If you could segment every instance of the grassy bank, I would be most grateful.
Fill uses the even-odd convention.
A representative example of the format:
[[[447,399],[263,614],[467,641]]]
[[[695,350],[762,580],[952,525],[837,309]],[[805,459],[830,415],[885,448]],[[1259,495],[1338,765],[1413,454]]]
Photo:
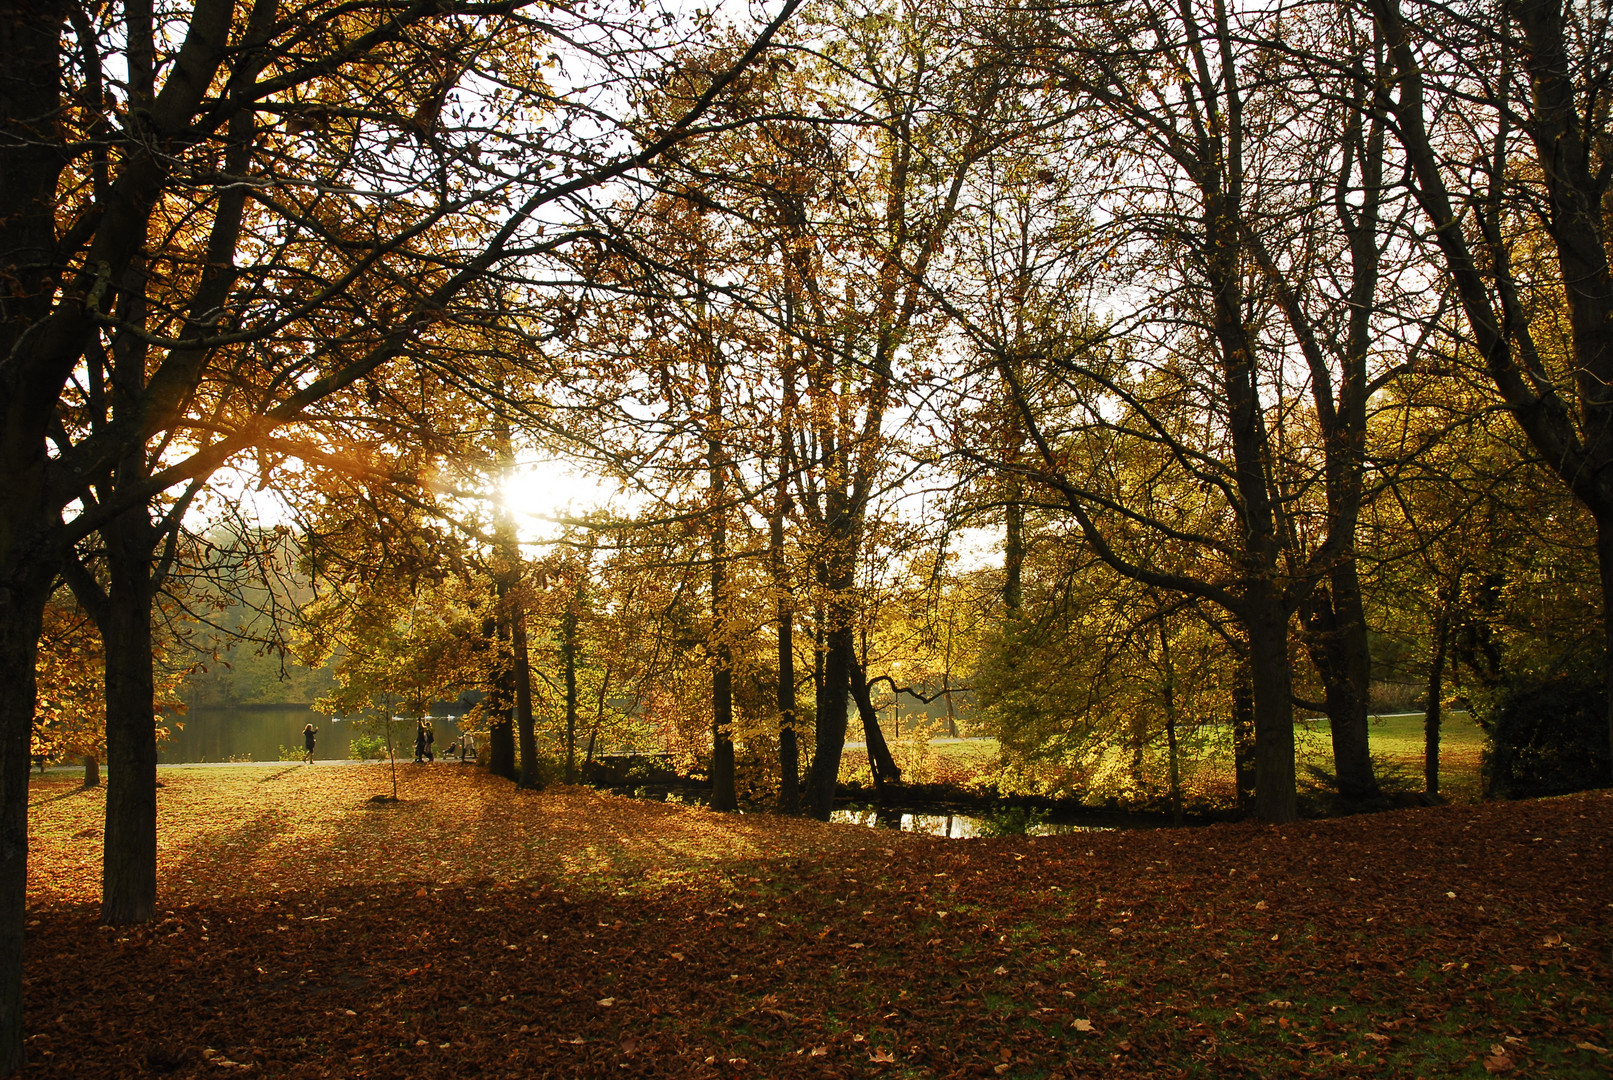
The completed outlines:
[[[1168,785],[1168,765],[1161,747],[1153,746],[1144,753],[1141,783],[1133,773],[1133,752],[1120,747],[1073,762],[1051,761],[1004,769],[995,738],[933,741],[901,740],[893,744],[894,755],[909,783],[954,785],[961,788],[990,788],[1010,792],[1077,791],[1093,804],[1127,806],[1160,804]],[[1223,725],[1205,725],[1186,738],[1182,758],[1183,787],[1189,808],[1213,813],[1236,802],[1230,732]],[[1419,713],[1372,717],[1369,728],[1369,743],[1381,783],[1393,792],[1421,792],[1424,787],[1424,717]],[[1464,712],[1444,716],[1440,748],[1441,795],[1450,802],[1477,802],[1482,794],[1481,760],[1485,734]],[[1326,718],[1296,722],[1296,764],[1303,787],[1319,790],[1332,770],[1330,729]],[[871,785],[865,750],[849,750],[842,764],[841,782]]]

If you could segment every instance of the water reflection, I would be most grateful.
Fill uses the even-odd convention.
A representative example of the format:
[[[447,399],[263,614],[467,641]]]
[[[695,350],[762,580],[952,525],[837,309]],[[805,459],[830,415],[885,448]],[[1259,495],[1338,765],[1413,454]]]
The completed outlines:
[[[939,837],[956,839],[1004,835],[1005,830],[988,818],[957,814],[918,813],[892,809],[844,809],[831,812],[831,821],[877,828],[885,828]],[[1064,823],[1039,822],[1025,827],[1024,834],[1044,836],[1094,831],[1113,831],[1115,827]]]
[[[236,708],[193,708],[169,726],[170,736],[159,744],[159,763],[170,764],[280,760],[282,747],[301,753],[303,726],[311,722],[317,730],[315,759],[348,759],[353,736],[381,731],[378,724],[359,726],[316,713],[306,706],[291,706]],[[433,716],[434,749],[440,761],[461,736],[455,716]],[[414,729],[413,720],[394,720],[391,726],[394,749],[400,761],[413,759]]]

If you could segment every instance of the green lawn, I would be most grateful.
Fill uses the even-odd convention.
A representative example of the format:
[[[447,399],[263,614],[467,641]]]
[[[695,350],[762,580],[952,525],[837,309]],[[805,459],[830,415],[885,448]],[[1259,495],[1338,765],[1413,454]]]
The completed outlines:
[[[954,783],[964,787],[995,783],[1011,791],[1023,777],[1005,777],[999,761],[999,744],[993,738],[929,742],[905,738],[893,742],[893,752],[906,778],[917,783]],[[1381,780],[1392,790],[1417,792],[1423,790],[1424,718],[1420,712],[1374,716],[1370,726],[1370,743]],[[1209,807],[1231,798],[1231,742],[1224,725],[1209,725],[1183,737],[1183,778],[1188,800]],[[1447,712],[1441,725],[1441,795],[1453,802],[1476,802],[1482,794],[1480,767],[1485,735],[1465,712]],[[1100,801],[1113,791],[1124,804],[1139,790],[1127,782],[1132,760],[1131,751],[1120,748],[1085,763],[1084,779]],[[1302,779],[1316,771],[1332,773],[1329,722],[1321,718],[1296,723],[1297,762]],[[864,750],[848,751],[841,780],[869,782]],[[1145,771],[1154,787],[1162,786],[1165,769],[1163,748],[1155,745],[1145,755]]]
[[[1369,743],[1381,778],[1391,787],[1421,791],[1425,745],[1424,718],[1422,712],[1374,716],[1370,722]],[[1442,796],[1456,802],[1478,801],[1482,793],[1480,766],[1485,734],[1466,712],[1447,712],[1442,718],[1440,748],[1440,787]],[[1331,763],[1330,727],[1325,719],[1302,721],[1299,732],[1299,761],[1302,771],[1307,764],[1329,771]]]

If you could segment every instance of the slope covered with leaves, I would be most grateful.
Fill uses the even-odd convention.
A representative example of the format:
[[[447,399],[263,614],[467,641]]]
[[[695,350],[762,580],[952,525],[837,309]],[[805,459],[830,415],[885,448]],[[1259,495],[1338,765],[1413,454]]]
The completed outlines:
[[[764,816],[729,816],[563,788],[530,795],[459,766],[407,769],[400,804],[366,802],[389,787],[382,767],[167,770],[162,799],[162,918],[136,930],[95,925],[101,796],[55,780],[35,783],[28,977],[29,1076],[1006,1076],[1010,1077],[1603,1076],[1609,1074],[1613,799],[1606,793],[1550,801],[1430,809],[1271,828],[1248,825],[1007,840],[952,841]]]

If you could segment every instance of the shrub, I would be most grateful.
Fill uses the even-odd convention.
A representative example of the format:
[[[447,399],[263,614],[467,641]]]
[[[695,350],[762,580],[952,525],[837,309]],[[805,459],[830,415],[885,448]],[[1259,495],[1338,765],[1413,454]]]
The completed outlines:
[[[1524,797],[1561,794],[1607,784],[1609,777],[1609,735],[1606,693],[1600,679],[1588,673],[1528,676],[1512,680],[1495,695],[1493,706],[1479,720],[1489,736],[1484,755],[1485,788],[1487,797]]]
[[[360,734],[352,737],[349,746],[349,758],[362,761],[373,760],[385,760],[388,754],[386,738],[380,734]]]
[[[290,747],[283,744],[279,746],[278,755],[279,761],[293,761],[302,759],[306,752],[302,747]]]
[[[1021,806],[1009,806],[991,810],[979,819],[976,834],[986,837],[1024,836],[1047,821],[1047,811]]]

